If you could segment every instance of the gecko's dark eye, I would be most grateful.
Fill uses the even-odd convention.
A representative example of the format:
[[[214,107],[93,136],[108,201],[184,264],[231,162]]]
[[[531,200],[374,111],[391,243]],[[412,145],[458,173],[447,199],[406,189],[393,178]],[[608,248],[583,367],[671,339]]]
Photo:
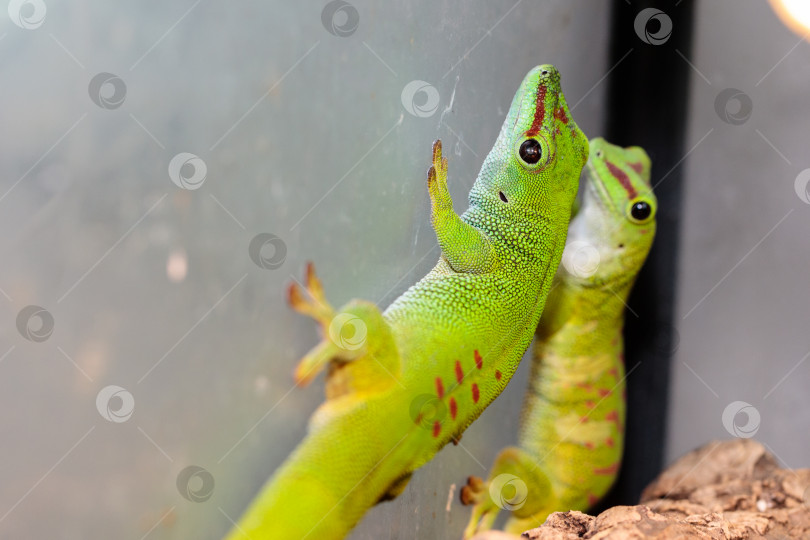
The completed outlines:
[[[542,156],[542,151],[540,143],[534,139],[528,139],[522,143],[519,149],[519,154],[522,160],[528,164],[533,165],[539,162]]]
[[[501,200],[505,203],[508,203],[508,200],[504,193],[501,191],[499,191],[499,196]]]
[[[652,213],[652,209],[650,205],[645,201],[637,201],[632,205],[631,210],[631,215],[635,220],[639,221],[643,221],[647,219]]]

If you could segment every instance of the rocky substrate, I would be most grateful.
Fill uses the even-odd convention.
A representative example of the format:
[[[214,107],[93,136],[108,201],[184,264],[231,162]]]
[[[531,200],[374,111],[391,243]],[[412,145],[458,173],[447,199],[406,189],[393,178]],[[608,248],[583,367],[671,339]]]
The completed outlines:
[[[542,526],[524,533],[522,539],[565,540],[589,539],[594,540],[654,539],[669,540],[690,538],[720,540],[766,539],[779,540],[797,538],[810,539],[810,469],[781,469],[776,460],[760,443],[749,439],[736,439],[731,441],[713,442],[684,456],[667,469],[645,489],[637,506],[613,506],[595,517],[576,511],[553,513]],[[492,531],[478,535],[473,540],[516,540],[520,537]]]

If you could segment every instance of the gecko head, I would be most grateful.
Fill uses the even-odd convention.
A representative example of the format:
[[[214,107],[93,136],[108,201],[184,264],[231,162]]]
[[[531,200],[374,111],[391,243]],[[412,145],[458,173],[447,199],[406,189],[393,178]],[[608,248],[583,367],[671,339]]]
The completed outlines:
[[[585,169],[586,183],[584,187],[581,208],[571,222],[568,243],[579,240],[597,249],[600,259],[599,266],[594,275],[589,277],[592,281],[603,282],[634,275],[647,257],[655,234],[656,224],[657,201],[650,184],[651,161],[645,151],[637,146],[624,148],[610,143],[600,137],[590,141],[590,158]]]
[[[589,147],[587,139],[572,118],[561,89],[560,74],[554,66],[542,65],[534,68],[527,74],[514,98],[495,145],[485,160],[477,180],[470,193],[470,205],[478,207],[490,214],[503,215],[513,218],[545,221],[556,216],[564,216],[566,220],[578,187],[579,176],[588,156]]]

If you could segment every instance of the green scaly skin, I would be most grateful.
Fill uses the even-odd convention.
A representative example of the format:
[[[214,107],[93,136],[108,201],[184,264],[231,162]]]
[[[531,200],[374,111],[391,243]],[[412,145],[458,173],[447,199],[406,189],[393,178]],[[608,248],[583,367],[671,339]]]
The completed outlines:
[[[321,322],[324,338],[299,364],[295,379],[303,385],[327,367],[327,400],[310,419],[308,435],[273,475],[228,537],[279,540],[342,539],[374,504],[401,494],[413,471],[431,459],[447,443],[458,438],[507,385],[532,338],[563,251],[578,180],[588,154],[588,141],[572,120],[561,90],[559,72],[546,64],[530,71],[520,86],[495,145],[487,157],[469,196],[469,209],[460,217],[454,211],[446,183],[447,161],[442,158],[440,141],[433,144],[433,165],[427,173],[433,224],[443,254],[434,269],[397,299],[383,314],[369,302],[352,301],[336,314],[328,304],[310,265],[306,284],[312,300],[305,300],[297,287],[290,288],[291,305]],[[527,163],[519,149],[528,138],[543,152],[536,164]]]
[[[518,534],[542,524],[552,511],[586,510],[606,494],[618,473],[623,448],[625,413],[625,374],[622,334],[626,299],[654,240],[657,201],[650,188],[650,159],[640,147],[621,148],[598,138],[590,142],[591,156],[586,169],[587,183],[579,211],[571,222],[566,250],[537,332],[529,386],[523,409],[517,447],[504,448],[496,459],[486,482],[471,476],[461,494],[463,503],[475,505],[464,538],[468,539],[480,531],[490,529],[500,509],[513,510],[504,530]],[[649,205],[649,217],[636,219],[631,208],[640,202]]]

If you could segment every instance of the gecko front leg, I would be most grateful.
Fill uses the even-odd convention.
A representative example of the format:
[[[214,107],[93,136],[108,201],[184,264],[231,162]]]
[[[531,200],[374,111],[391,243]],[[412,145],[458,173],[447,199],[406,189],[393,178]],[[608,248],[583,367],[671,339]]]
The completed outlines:
[[[463,221],[454,211],[451,197],[447,188],[447,159],[442,157],[442,147],[440,139],[433,143],[432,165],[428,171],[428,186],[431,202],[431,218],[443,256],[455,272],[479,274],[493,270],[497,262],[497,257],[490,240],[483,232],[472,225]]]

